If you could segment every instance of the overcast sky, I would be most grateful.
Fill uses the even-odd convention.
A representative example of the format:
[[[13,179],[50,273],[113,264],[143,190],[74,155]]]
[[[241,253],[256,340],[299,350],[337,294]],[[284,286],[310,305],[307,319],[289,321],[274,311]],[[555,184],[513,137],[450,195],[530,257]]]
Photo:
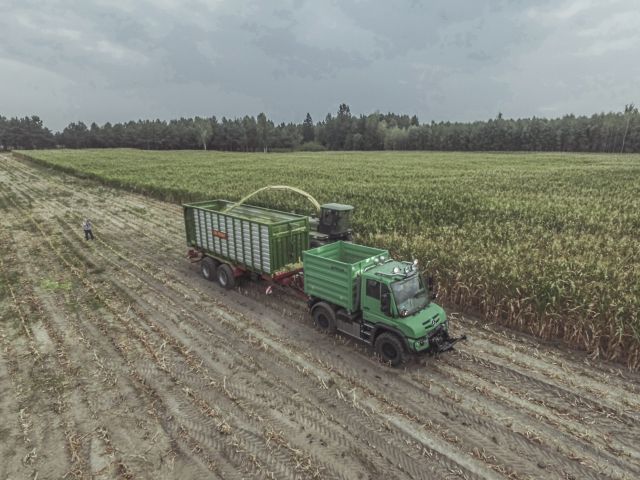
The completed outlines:
[[[9,116],[40,115],[48,127],[58,131],[71,121],[115,122],[141,118],[169,119],[184,116],[240,116],[264,111],[273,120],[301,122],[308,111],[316,122],[345,102],[356,115],[375,111],[417,114],[421,121],[488,119],[501,111],[506,117],[559,116],[568,113],[585,114],[623,109],[626,103],[640,103],[640,2],[636,0],[424,0],[279,1],[261,0],[103,0],[66,1],[0,0],[0,115]]]

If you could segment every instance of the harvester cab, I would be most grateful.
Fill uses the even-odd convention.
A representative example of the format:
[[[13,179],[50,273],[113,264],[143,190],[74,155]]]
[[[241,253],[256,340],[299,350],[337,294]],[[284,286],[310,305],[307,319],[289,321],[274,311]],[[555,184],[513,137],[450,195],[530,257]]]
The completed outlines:
[[[339,240],[348,241],[352,241],[352,234],[351,219],[354,206],[335,203],[328,203],[320,206],[320,213],[319,218],[312,218],[310,224],[311,229],[310,236],[311,247],[313,248]]]

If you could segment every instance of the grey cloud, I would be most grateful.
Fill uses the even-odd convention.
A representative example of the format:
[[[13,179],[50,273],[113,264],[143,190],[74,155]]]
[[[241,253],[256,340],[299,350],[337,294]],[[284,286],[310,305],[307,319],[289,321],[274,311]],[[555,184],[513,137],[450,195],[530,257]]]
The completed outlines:
[[[308,77],[315,79],[330,77],[340,70],[345,69],[356,69],[366,67],[372,61],[359,54],[334,48],[319,48],[298,43],[289,29],[281,28],[279,29],[264,29],[255,37],[254,44],[266,55],[271,56],[278,64],[278,72],[285,72],[300,77]],[[281,74],[277,76],[281,78],[285,75]]]
[[[277,2],[255,0],[193,1],[92,1],[60,2],[0,1],[0,71],[4,72],[0,100],[0,115],[40,114],[49,125],[58,130],[71,121],[119,121],[140,118],[200,115],[236,116],[264,111],[277,121],[300,121],[308,110],[317,121],[343,101],[350,104],[353,113],[368,113],[375,110],[417,114],[423,120],[469,120],[492,117],[500,110],[507,116],[556,115],[617,109],[634,100],[640,68],[631,59],[640,56],[635,0],[482,1],[455,0],[379,2],[375,0],[322,2],[301,0]]]

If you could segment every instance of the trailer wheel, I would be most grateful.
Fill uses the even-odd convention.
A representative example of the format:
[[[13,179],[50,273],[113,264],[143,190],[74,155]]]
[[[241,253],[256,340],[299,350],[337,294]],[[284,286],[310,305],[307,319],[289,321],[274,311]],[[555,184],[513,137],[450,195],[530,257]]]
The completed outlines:
[[[383,332],[375,339],[375,352],[383,361],[390,364],[391,366],[396,367],[402,365],[406,360],[406,354],[402,342],[395,333],[388,332]]]
[[[204,257],[201,262],[201,272],[204,278],[210,281],[212,281],[216,278],[216,274],[217,264],[215,260],[210,257]]]
[[[326,333],[331,334],[335,333],[337,330],[335,314],[333,310],[328,304],[321,302],[313,308],[312,313],[313,318],[315,324],[318,329]]]
[[[235,285],[235,278],[232,270],[230,266],[226,264],[221,264],[217,270],[217,275],[218,281],[221,286],[226,289],[232,289]]]

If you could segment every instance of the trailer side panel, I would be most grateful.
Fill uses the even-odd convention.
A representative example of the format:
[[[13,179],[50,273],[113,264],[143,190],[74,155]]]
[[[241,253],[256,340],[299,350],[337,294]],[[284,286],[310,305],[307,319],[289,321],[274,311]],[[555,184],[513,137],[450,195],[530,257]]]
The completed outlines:
[[[225,213],[225,208],[232,203],[221,200],[210,201],[184,205],[185,226],[188,244],[209,254],[258,273],[274,274],[288,265],[301,262],[302,252],[308,248],[309,236],[309,223],[307,217],[246,205]]]

